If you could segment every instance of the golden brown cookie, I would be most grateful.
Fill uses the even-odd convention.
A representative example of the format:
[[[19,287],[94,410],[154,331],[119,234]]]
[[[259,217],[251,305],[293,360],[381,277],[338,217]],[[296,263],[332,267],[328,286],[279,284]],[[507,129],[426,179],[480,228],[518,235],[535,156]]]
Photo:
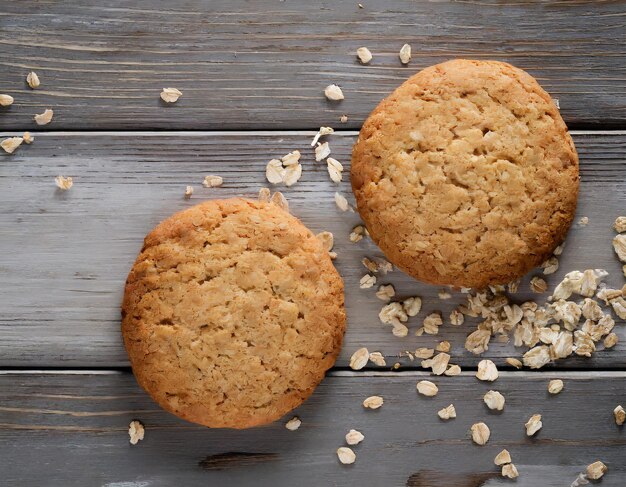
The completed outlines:
[[[567,128],[551,98],[529,74],[508,64],[490,61],[454,60],[427,68],[410,78],[378,105],[366,121],[353,148],[351,177],[359,211],[373,239],[392,262],[412,276],[433,284],[478,288],[515,280],[546,259],[564,238],[575,213],[579,180],[577,154]]]
[[[128,277],[122,308],[122,332],[134,373],[140,385],[165,409],[185,419],[211,427],[245,428],[274,421],[303,402],[314,390],[339,353],[345,326],[343,283],[321,242],[297,219],[274,204],[240,199],[207,201],[169,217],[147,235],[142,249]]]

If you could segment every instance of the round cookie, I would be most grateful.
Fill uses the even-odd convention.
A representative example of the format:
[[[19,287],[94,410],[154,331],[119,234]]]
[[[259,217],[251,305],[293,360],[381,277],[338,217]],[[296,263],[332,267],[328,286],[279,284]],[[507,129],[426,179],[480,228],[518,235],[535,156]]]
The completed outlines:
[[[415,278],[434,284],[477,288],[510,282],[544,261],[564,238],[575,213],[579,180],[577,154],[567,128],[551,98],[529,74],[506,63],[488,61],[454,60],[427,68],[408,79],[377,107],[365,122],[353,149],[351,179],[359,211],[372,238],[392,262]]]
[[[187,420],[211,427],[246,428],[274,421],[303,402],[312,392],[335,361],[340,349],[345,327],[343,284],[322,243],[297,219],[274,204],[240,199],[208,201],[173,215],[161,223],[145,237],[144,245],[127,279],[122,309],[122,330],[125,344],[137,381],[163,408]]]

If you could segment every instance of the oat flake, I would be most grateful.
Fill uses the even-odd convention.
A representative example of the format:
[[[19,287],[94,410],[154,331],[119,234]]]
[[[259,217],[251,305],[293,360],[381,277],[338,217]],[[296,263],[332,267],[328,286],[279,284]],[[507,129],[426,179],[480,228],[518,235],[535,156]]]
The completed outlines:
[[[450,404],[450,405],[438,411],[438,416],[443,420],[447,420],[451,419],[456,418],[456,412],[455,408],[453,404]]]
[[[2,148],[6,153],[11,154],[21,145],[23,141],[23,137],[11,137],[3,140],[0,144]]]
[[[504,409],[505,399],[503,395],[498,391],[489,390],[483,397],[483,400],[487,407],[492,410],[496,410],[500,411]]]
[[[29,73],[28,74],[26,78],[27,83],[31,89],[35,89],[39,87],[40,85],[40,80],[37,74],[33,71]]]
[[[364,436],[361,432],[360,432],[356,430],[352,429],[346,434],[345,438],[347,444],[352,446],[358,444],[363,441],[365,437]]]
[[[400,50],[399,53],[399,57],[402,64],[408,64],[411,58],[411,46],[408,44],[404,44]]]
[[[564,385],[563,381],[559,379],[554,379],[556,380],[551,380],[548,385],[548,392],[551,394],[558,394],[563,390],[564,386]]]
[[[300,427],[302,422],[301,421],[297,416],[295,416],[289,420],[285,425],[286,429],[290,430],[291,431],[295,431]]]
[[[60,175],[55,178],[55,183],[58,188],[65,191],[70,189],[73,185],[73,181],[72,177],[65,177]]]
[[[350,207],[347,200],[344,196],[337,192],[335,192],[334,198],[336,206],[342,211],[347,211],[351,208]]]
[[[416,386],[418,393],[428,397],[432,397],[438,394],[438,387],[431,381],[424,380],[418,382]]]
[[[367,47],[361,47],[357,49],[356,53],[359,60],[362,64],[366,64],[370,62],[371,61],[373,57],[370,51]]]
[[[491,360],[485,359],[479,362],[477,371],[476,376],[479,380],[486,381],[495,381],[498,377],[498,371],[495,364]]]
[[[353,450],[347,447],[341,447],[337,449],[337,454],[339,461],[343,464],[353,464],[356,460],[356,456]]]
[[[509,452],[505,449],[504,449],[495,457],[494,462],[494,464],[498,466],[506,464],[511,463],[511,457]]]
[[[472,424],[471,428],[472,440],[477,444],[483,446],[488,442],[490,435],[490,431],[487,425],[482,422]]]
[[[527,436],[532,436],[539,431],[542,427],[542,423],[541,418],[543,417],[539,414],[535,414],[529,419],[527,423],[525,423],[526,431]]]
[[[363,405],[365,408],[372,409],[377,409],[381,407],[383,405],[384,401],[382,397],[380,396],[370,396],[363,401]]]
[[[334,84],[330,84],[325,88],[324,93],[327,99],[333,101],[339,101],[345,98],[343,93],[340,87]]]
[[[34,119],[37,124],[41,126],[50,123],[53,117],[53,110],[49,109],[46,109],[42,114],[38,114],[34,116]]]
[[[128,431],[130,439],[130,443],[135,446],[139,441],[144,439],[145,431],[143,424],[139,420],[134,420],[130,422]]]
[[[208,188],[219,187],[223,184],[223,178],[219,176],[211,175],[204,177],[203,183],[202,183],[204,187]]]
[[[181,91],[175,88],[163,88],[160,94],[161,99],[167,103],[173,103],[177,102],[182,95]]]
[[[5,94],[0,94],[0,106],[9,106],[14,103],[14,99],[12,96]]]
[[[384,356],[379,352],[371,352],[369,355],[369,360],[376,365],[381,367],[386,366],[386,362]]]
[[[369,359],[370,354],[367,348],[360,348],[353,353],[350,360],[350,368],[354,370],[360,370],[365,367]]]
[[[596,461],[588,466],[586,470],[587,477],[592,480],[597,480],[601,478],[608,471],[608,467],[604,463],[600,461]]]

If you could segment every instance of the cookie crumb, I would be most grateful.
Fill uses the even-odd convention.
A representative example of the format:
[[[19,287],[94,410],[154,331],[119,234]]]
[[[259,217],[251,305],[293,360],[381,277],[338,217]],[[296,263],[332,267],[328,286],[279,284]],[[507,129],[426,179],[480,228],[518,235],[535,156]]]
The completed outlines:
[[[9,106],[14,103],[14,99],[12,96],[5,94],[0,94],[0,106],[7,107],[5,106]]]
[[[27,144],[31,144],[35,139],[28,130],[23,134],[23,141]]]
[[[2,148],[6,153],[11,154],[21,145],[23,141],[23,137],[11,137],[3,140],[0,144]]]
[[[363,405],[365,408],[372,409],[377,409],[381,407],[383,405],[384,401],[382,397],[380,396],[370,396],[363,401]]]
[[[301,421],[297,416],[295,416],[289,420],[285,425],[286,429],[290,430],[291,431],[295,431],[300,427],[302,422]]]
[[[270,201],[277,206],[285,211],[289,212],[289,205],[287,200],[284,195],[280,192],[275,192],[271,197]]]
[[[401,63],[406,65],[410,62],[411,56],[411,46],[408,44],[404,44],[400,50],[399,52],[399,56]]]
[[[144,439],[145,431],[143,424],[139,420],[134,420],[130,422],[128,431],[130,439],[130,444],[135,445],[140,441]]]
[[[340,118],[340,122],[343,123],[347,123],[348,121],[348,116],[344,114]]]
[[[364,436],[361,432],[357,431],[358,430],[351,429],[345,436],[346,443],[351,446],[356,445],[363,441],[365,437]]]
[[[189,185],[187,185],[184,194],[184,198],[186,199],[190,199],[193,194],[193,187]]]
[[[361,47],[357,49],[356,53],[359,60],[362,64],[367,64],[371,61],[373,57],[370,51],[367,47]]]
[[[532,436],[536,433],[541,429],[543,425],[541,420],[543,418],[540,414],[536,414],[531,416],[527,423],[525,423],[526,432],[527,436]]]
[[[551,394],[558,394],[563,390],[564,386],[564,384],[562,380],[558,379],[554,379],[549,382],[548,387],[548,392]]]
[[[334,237],[332,233],[327,231],[319,232],[316,236],[322,243],[325,249],[330,252],[333,249],[334,245]]]
[[[324,93],[327,99],[333,101],[339,101],[345,98],[343,93],[340,87],[335,84],[331,84],[325,88]]]
[[[69,190],[73,185],[73,181],[72,177],[65,177],[60,175],[55,178],[55,183],[58,188],[64,191]]]
[[[182,92],[175,88],[163,88],[160,96],[162,100],[168,103],[173,103],[177,102],[180,97],[182,96]]]
[[[581,217],[578,222],[579,226],[586,226],[589,222],[589,218],[587,217]]]
[[[258,201],[263,202],[269,202],[270,200],[271,192],[268,188],[264,187],[259,190],[258,199]]]
[[[40,85],[40,80],[37,74],[33,71],[27,74],[26,81],[28,85],[31,89],[35,89],[39,87]]]
[[[438,394],[438,387],[431,381],[424,380],[417,382],[416,386],[418,393],[428,397],[432,397]]]
[[[485,445],[488,441],[490,436],[490,431],[487,425],[482,422],[472,424],[471,429],[472,439],[476,444],[481,446]]]
[[[352,230],[349,236],[349,238],[350,242],[355,243],[356,243],[363,239],[363,237],[367,234],[365,229],[366,228],[361,225],[356,225]]]
[[[222,186],[223,182],[223,178],[219,176],[213,175],[209,175],[204,178],[203,183],[202,183],[204,187],[209,188],[218,187]]]
[[[42,114],[38,114],[34,116],[34,119],[37,124],[37,125],[41,126],[46,125],[52,121],[53,115],[54,111],[50,109],[46,109]]]
[[[361,370],[366,366],[370,356],[368,349],[363,347],[355,351],[352,355],[350,359],[350,363],[349,364],[351,369],[356,370]]]

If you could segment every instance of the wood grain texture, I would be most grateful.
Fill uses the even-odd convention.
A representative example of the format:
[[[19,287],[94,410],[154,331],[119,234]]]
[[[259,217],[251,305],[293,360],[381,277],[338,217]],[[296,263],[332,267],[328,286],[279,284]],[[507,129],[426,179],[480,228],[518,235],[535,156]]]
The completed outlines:
[[[513,485],[500,477],[492,459],[504,448],[508,449],[521,475],[514,485],[519,487],[568,487],[580,471],[599,458],[610,468],[601,483],[602,487],[623,487],[626,476],[623,455],[626,444],[623,428],[616,427],[611,410],[625,399],[626,373],[607,372],[602,374],[566,372],[557,375],[565,381],[564,392],[552,397],[546,391],[549,374],[506,372],[493,384],[482,383],[470,376],[436,379],[441,391],[433,399],[417,395],[415,382],[429,377],[421,373],[341,373],[328,376],[311,398],[295,412],[303,422],[295,433],[284,428],[286,418],[269,426],[242,431],[212,430],[186,423],[159,409],[137,386],[131,374],[91,375],[87,373],[70,375],[29,373],[0,375],[0,437],[3,486],[42,485],[50,486],[95,485],[138,487],[229,485],[238,486],[279,485],[328,486],[489,487]],[[365,440],[354,448],[358,461],[349,467],[339,464],[335,453],[350,428],[363,432]],[[507,399],[504,411],[494,415],[481,400],[486,390],[499,389]],[[482,420],[491,428],[491,439],[483,448],[472,443],[468,432],[471,425]],[[129,444],[127,430],[130,420],[140,419],[145,426],[145,439],[135,446]],[[532,439],[525,435],[524,423],[534,413],[542,413],[543,429]],[[360,403],[371,394],[383,395],[384,405],[378,410],[365,410]],[[435,412],[453,402],[458,417],[445,423]]]
[[[0,130],[34,129],[33,115],[53,107],[56,116],[48,129],[206,129],[307,129],[337,123],[342,113],[350,116],[346,128],[357,128],[379,101],[410,75],[427,66],[456,57],[505,60],[529,71],[560,103],[566,123],[578,128],[600,125],[624,128],[626,117],[624,1],[503,2],[371,0],[363,2],[365,8],[358,8],[357,2],[337,2],[326,0],[189,1],[143,0],[138,2],[85,0],[73,2],[27,0],[3,3],[0,18],[0,91],[10,93],[17,100],[11,108],[0,110]],[[340,84],[347,98],[341,103],[326,102],[321,91],[330,83]],[[162,87],[178,87],[184,95],[176,105],[167,106],[158,98]],[[355,58],[356,48],[367,45],[375,57],[369,66],[361,66]],[[397,54],[403,43],[411,43],[414,57],[408,67],[401,66]],[[40,74],[41,88],[30,91],[24,78],[31,69]]]
[[[147,232],[168,215],[208,198],[255,195],[265,185],[264,168],[267,161],[299,148],[303,154],[303,175],[300,182],[284,191],[295,215],[314,231],[330,230],[335,236],[336,264],[345,281],[348,328],[344,347],[337,366],[345,367],[355,349],[364,346],[385,353],[389,367],[397,360],[406,366],[419,366],[396,356],[403,351],[436,344],[440,339],[452,342],[452,362],[471,368],[480,360],[464,350],[463,343],[472,326],[452,327],[447,319],[438,336],[412,336],[428,312],[441,309],[446,317],[464,298],[459,292],[449,301],[438,300],[436,287],[421,284],[396,270],[378,282],[394,284],[399,297],[421,295],[424,303],[422,313],[409,321],[410,337],[398,338],[377,317],[383,303],[374,296],[375,289],[359,290],[358,281],[366,270],[361,263],[362,257],[382,255],[368,238],[354,245],[347,240],[351,228],[360,221],[357,213],[343,213],[336,208],[333,195],[338,190],[353,202],[348,181],[350,151],[356,133],[340,133],[329,138],[332,155],[345,164],[345,179],[339,186],[331,182],[323,163],[315,163],[310,144],[312,133],[164,133],[35,133],[35,143],[21,147],[13,156],[0,155],[0,190],[2,208],[0,224],[0,366],[25,367],[113,367],[129,365],[121,342],[119,308],[125,279]],[[582,180],[578,216],[590,217],[587,227],[576,225],[570,231],[558,273],[546,277],[552,290],[565,273],[575,269],[604,268],[610,272],[607,282],[613,287],[621,287],[625,281],[611,245],[613,220],[626,212],[626,182],[623,177],[625,167],[626,133],[573,133],[580,156]],[[626,366],[626,334],[622,321],[615,327],[621,341],[614,350],[597,352],[592,359],[571,358],[557,363],[557,367],[622,368]],[[506,356],[520,356],[524,349],[515,349],[512,344],[492,343],[486,355],[502,365]],[[224,176],[223,188],[203,189],[200,183],[208,173]],[[55,175],[74,176],[74,187],[65,193],[55,189]],[[529,293],[528,280],[536,271],[527,276],[515,300],[546,299]],[[182,199],[187,184],[195,185],[195,193],[190,201]]]

